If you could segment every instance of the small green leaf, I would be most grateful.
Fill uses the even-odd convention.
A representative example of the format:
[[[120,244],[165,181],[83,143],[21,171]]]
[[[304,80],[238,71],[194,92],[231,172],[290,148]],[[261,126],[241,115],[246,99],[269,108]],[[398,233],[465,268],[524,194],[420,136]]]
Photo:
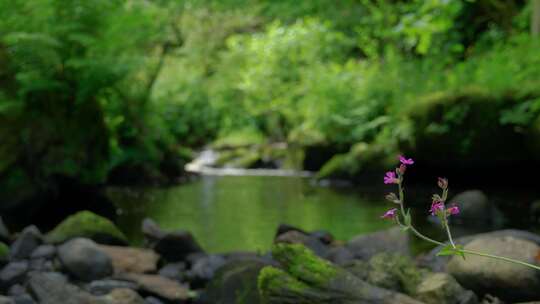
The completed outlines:
[[[456,245],[455,249],[452,245],[447,245],[441,249],[436,255],[439,256],[451,256],[456,255],[460,256],[464,259],[465,259],[465,255],[464,254],[461,250],[463,249],[463,246],[461,245]]]
[[[404,233],[405,232],[408,231],[410,227],[406,226],[402,226],[401,229]]]

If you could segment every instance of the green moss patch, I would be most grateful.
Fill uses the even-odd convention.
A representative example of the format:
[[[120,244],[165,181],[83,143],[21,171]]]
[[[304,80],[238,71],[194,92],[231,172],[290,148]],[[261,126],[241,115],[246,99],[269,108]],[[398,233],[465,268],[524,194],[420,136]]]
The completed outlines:
[[[97,242],[108,243],[128,243],[127,239],[123,233],[108,219],[88,211],[82,211],[68,217],[50,232],[46,236],[47,241],[53,243],[61,243],[76,237],[84,237],[92,239]]]

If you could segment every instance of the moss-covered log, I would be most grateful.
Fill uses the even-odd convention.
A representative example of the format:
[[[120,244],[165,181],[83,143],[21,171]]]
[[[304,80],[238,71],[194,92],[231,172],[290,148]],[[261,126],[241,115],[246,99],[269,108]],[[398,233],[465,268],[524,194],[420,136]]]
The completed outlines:
[[[363,281],[349,272],[329,262],[318,257],[302,245],[298,244],[276,244],[272,251],[273,257],[283,266],[283,270],[269,266],[264,268],[261,272],[258,279],[258,287],[264,302],[268,304],[299,303],[341,303],[345,304],[362,303],[394,303],[413,304],[421,303],[403,294],[377,287]]]

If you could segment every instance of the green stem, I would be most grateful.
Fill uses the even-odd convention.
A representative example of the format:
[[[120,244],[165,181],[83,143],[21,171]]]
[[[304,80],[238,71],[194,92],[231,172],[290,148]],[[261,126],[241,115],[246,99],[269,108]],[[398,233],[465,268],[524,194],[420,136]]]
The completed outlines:
[[[463,253],[465,253],[479,256],[491,258],[505,261],[536,269],[536,270],[540,270],[540,266],[539,266],[521,261],[505,257],[479,252],[463,249],[456,249],[459,251]]]

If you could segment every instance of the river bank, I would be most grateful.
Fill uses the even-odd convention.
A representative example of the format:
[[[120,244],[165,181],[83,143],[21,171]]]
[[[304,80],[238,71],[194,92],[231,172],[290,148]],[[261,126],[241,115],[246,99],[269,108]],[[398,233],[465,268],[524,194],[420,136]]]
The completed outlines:
[[[12,235],[1,225],[0,236],[8,245],[1,245],[0,298],[1,303],[95,303],[103,304],[216,303],[342,303],[512,303],[540,299],[538,274],[520,266],[469,256],[464,261],[459,257],[436,257],[439,247],[416,256],[411,250],[412,237],[396,228],[356,236],[348,240],[339,240],[327,231],[305,231],[294,226],[284,225],[277,227],[270,252],[234,251],[223,253],[208,253],[188,230],[163,230],[152,219],[145,219],[140,227],[145,237],[144,246],[128,247],[125,237],[110,221],[89,212],[80,212],[67,219],[48,234],[43,234],[34,226],[27,227],[22,232]],[[455,241],[467,248],[477,248],[538,264],[536,253],[540,251],[540,235],[518,230],[500,230],[493,232],[460,238]]]

